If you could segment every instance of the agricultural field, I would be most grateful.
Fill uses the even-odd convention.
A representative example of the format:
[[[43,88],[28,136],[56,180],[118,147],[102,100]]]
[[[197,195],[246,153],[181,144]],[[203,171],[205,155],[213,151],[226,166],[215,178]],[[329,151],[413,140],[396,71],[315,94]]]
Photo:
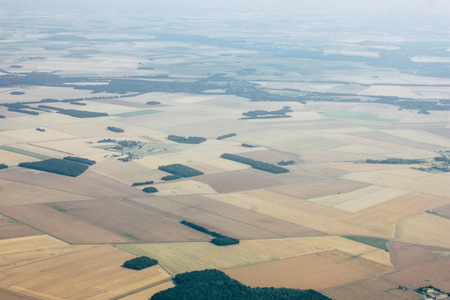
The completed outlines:
[[[333,299],[422,299],[413,289],[430,284],[450,294],[450,168],[450,74],[448,17],[450,5],[443,0],[417,0],[406,9],[395,1],[385,5],[352,3],[352,10],[331,0],[283,2],[214,1],[200,7],[198,1],[129,1],[114,1],[105,6],[100,0],[84,1],[9,1],[0,12],[0,276],[0,299],[105,299],[146,300],[158,292],[175,286],[171,279],[178,273],[216,268],[249,286],[314,289]],[[24,164],[69,156],[85,158],[97,162],[76,178],[18,166]],[[285,168],[290,172],[275,174],[220,157],[227,153]],[[179,164],[200,171],[202,175],[165,181],[166,173],[158,167]],[[121,267],[126,260],[143,255],[159,260],[159,265],[135,272]],[[239,244],[216,246],[208,232],[239,240]],[[422,160],[413,164],[367,163],[391,158]],[[205,140],[199,144],[177,143],[170,136]],[[203,232],[182,224],[183,220],[207,229]],[[82,167],[72,164],[64,174]],[[145,193],[142,188],[154,188],[154,193]]]

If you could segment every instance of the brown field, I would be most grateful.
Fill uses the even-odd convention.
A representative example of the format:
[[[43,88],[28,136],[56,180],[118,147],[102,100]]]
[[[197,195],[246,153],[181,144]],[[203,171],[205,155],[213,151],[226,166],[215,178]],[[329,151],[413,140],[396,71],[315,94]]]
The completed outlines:
[[[434,209],[433,208],[433,213],[434,212],[442,216],[444,216],[450,218],[450,204]],[[448,202],[449,204],[450,202],[450,198]]]
[[[8,180],[0,179],[0,206],[11,205],[15,205],[35,203],[52,202],[65,201],[78,200],[82,200],[89,199],[88,197],[72,193],[50,189],[32,185],[20,183]],[[5,172],[1,172],[2,174]]]
[[[430,134],[430,132],[428,132],[420,130],[390,130],[386,132],[384,132],[391,135],[400,137],[405,139],[412,140],[423,143],[424,142],[428,144],[431,144],[439,146],[443,148],[449,148],[450,146],[450,141],[446,138],[441,137],[438,135]]]
[[[216,195],[205,195],[206,197],[218,200],[222,202],[234,205],[256,212],[307,227],[333,235],[362,235],[389,238],[393,237],[393,225],[389,223],[368,217],[361,218],[351,213],[306,201],[299,200],[294,198],[273,192],[264,190]]]
[[[196,177],[196,180],[206,183],[219,193],[226,193],[249,190],[259,189],[278,186],[283,184],[273,179],[267,179],[261,176],[255,175],[248,172],[240,171],[230,171],[232,172],[227,172],[212,174],[203,175]]]
[[[0,299],[11,300],[28,300],[31,298],[19,296],[18,294],[12,293],[8,291],[0,289]]]
[[[191,229],[178,223],[183,219],[170,213],[132,201],[111,199],[107,200],[78,201],[74,202],[6,207],[0,208],[1,212],[52,235],[72,243],[118,243],[129,242],[188,241],[192,240],[201,241],[209,240],[207,235]],[[153,197],[151,201],[156,201]]]
[[[177,216],[182,219],[185,219],[219,233],[241,239],[266,238],[289,237],[312,236],[320,236],[324,234],[310,228],[301,226],[261,214],[256,213],[204,197],[196,195],[191,196],[186,195],[184,196],[170,196],[166,197],[133,199],[154,209],[163,211]]]
[[[0,183],[4,180],[10,185],[27,186],[26,190],[20,189],[14,191],[19,195],[25,194],[27,190],[33,191],[45,188],[45,197],[37,199],[33,196],[33,201],[42,200],[39,202],[50,202],[50,201],[43,201],[48,198],[50,200],[53,193],[60,193],[64,192],[81,195],[78,199],[87,199],[87,197],[93,197],[97,198],[106,197],[122,197],[134,195],[142,195],[141,191],[115,180],[103,176],[89,170],[76,178],[28,169],[22,168],[6,169],[0,173]],[[16,204],[22,204],[25,202],[12,202]],[[22,200],[23,196],[17,199]],[[14,195],[8,195],[12,197]]]
[[[434,212],[436,207],[450,202],[450,198],[413,192],[396,198],[371,207],[363,210],[359,211],[360,215],[371,217],[394,223],[405,217],[427,210],[433,209]]]
[[[125,163],[121,161],[114,159],[106,159],[96,164],[92,167],[92,171],[103,176],[116,180],[130,186],[136,182],[142,182],[151,180],[155,181],[160,179],[159,175],[153,171],[133,161]]]
[[[368,186],[368,184],[363,182],[356,181],[337,178],[338,179],[328,179],[317,181],[311,182],[301,183],[294,185],[272,188],[270,190],[275,192],[300,199],[306,199],[313,198],[335,194],[350,192],[356,190],[363,188]]]
[[[171,288],[175,286],[173,282],[172,281],[168,281],[154,286],[150,288],[143,290],[143,291],[132,294],[131,295],[120,298],[122,300],[138,300],[149,299],[155,294],[161,291]]]
[[[221,269],[230,268],[247,265],[250,265],[272,260],[272,258],[259,252],[248,249],[239,245],[235,245],[224,247],[219,247],[207,242],[187,242],[183,243],[163,243],[141,244],[125,244],[117,245],[118,248],[138,256],[148,256],[157,259],[161,265],[172,275],[185,272],[214,268]]]
[[[158,195],[161,196],[179,195],[200,194],[207,194],[216,193],[216,191],[207,184],[199,181],[191,180],[176,180],[178,181],[163,183],[153,185],[158,189]],[[165,176],[164,174],[160,177]]]
[[[279,259],[284,259],[290,257],[331,250],[338,250],[383,264],[390,266],[391,265],[389,255],[386,251],[376,248],[344,238],[336,236],[325,236],[323,237],[286,238],[282,239],[256,240],[241,241],[241,245],[245,247],[272,257]]]
[[[436,174],[410,169],[395,169],[393,170],[387,170],[364,172],[351,173],[343,176],[343,178],[380,185],[417,192],[439,196],[447,197],[450,193],[450,185],[448,185],[448,178],[444,175]]]
[[[225,270],[226,274],[246,285],[253,287],[281,287],[319,290],[335,286],[362,279],[390,271],[390,267],[362,258],[356,257],[344,252],[337,250],[327,251],[258,264],[230,269]]]
[[[402,220],[398,226],[396,242],[397,241],[439,247],[450,248],[450,219],[448,219],[425,212]]]
[[[170,280],[170,276],[158,265],[138,272],[120,267],[123,262],[135,256],[110,246],[98,246],[93,248],[39,262],[34,263],[0,273],[0,287],[7,290],[27,296],[43,299],[110,299],[160,283]]]
[[[450,128],[429,128],[424,131],[429,132],[430,132],[436,135],[438,135],[448,139],[450,138]]]
[[[0,240],[0,270],[4,270],[46,259],[86,249],[93,247],[89,245],[80,245],[72,246],[47,235],[41,235],[39,236],[23,237],[4,240]]]
[[[388,274],[382,275],[381,277],[397,284],[413,289],[417,289],[417,288],[431,285],[439,289],[446,291],[450,290],[450,283],[448,275],[450,268],[450,260],[448,256],[447,258],[429,262],[398,270]]]
[[[392,283],[376,277],[371,278],[340,286],[319,291],[324,295],[336,300],[358,299],[373,300],[377,300],[381,299],[386,300],[403,300],[401,299],[418,300],[423,299],[423,296],[410,290],[406,290],[398,289],[398,285]]]
[[[42,234],[38,231],[15,220],[8,218],[4,216],[0,215],[0,240],[6,239],[23,237],[28,236],[32,236],[39,235]]]
[[[392,242],[388,244],[389,246],[392,261],[398,269],[402,269],[417,265],[439,260],[444,259],[450,256],[450,249],[430,246],[426,246],[415,244],[399,242]]]

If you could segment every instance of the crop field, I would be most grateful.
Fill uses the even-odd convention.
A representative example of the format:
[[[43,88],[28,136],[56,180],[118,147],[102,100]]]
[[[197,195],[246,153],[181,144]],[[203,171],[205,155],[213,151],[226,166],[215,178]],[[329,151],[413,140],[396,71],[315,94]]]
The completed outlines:
[[[443,147],[444,148],[449,148],[450,146],[450,142],[448,139],[438,136],[440,135],[431,134],[428,132],[420,130],[390,130],[385,132],[391,135],[396,136],[397,136],[404,139],[413,140],[418,142],[423,143],[431,144]]]
[[[51,158],[51,156],[48,156],[33,152],[5,145],[4,146],[0,146],[0,150],[2,155],[2,161],[4,157],[7,161],[8,158],[12,159],[16,158],[16,160],[20,160],[28,158],[30,161],[43,160]],[[17,155],[12,155],[15,154]]]
[[[220,193],[228,193],[233,192],[250,190],[268,188],[278,186],[283,184],[273,179],[267,179],[261,176],[252,174],[248,172],[242,171],[232,171],[220,173],[203,175],[196,177],[196,179],[209,185],[216,191]]]
[[[123,183],[129,185],[136,182],[141,182],[151,180],[155,181],[159,179],[159,174],[133,161],[125,163],[121,161],[114,159],[107,159],[98,163],[92,167],[93,171],[104,176]]]
[[[441,217],[428,213],[421,213],[404,219],[399,223],[396,241],[398,241],[438,247],[450,248],[450,232],[448,229],[450,225],[450,219]]]
[[[434,212],[441,216],[443,216],[449,218],[450,218],[450,204],[437,208],[438,209],[433,209]],[[450,198],[449,201],[446,203],[449,203],[450,202]]]
[[[1,163],[8,165],[9,167],[13,166],[17,166],[19,163],[24,162],[28,162],[39,161],[39,159],[24,155],[4,150],[3,151],[1,147],[0,150]]]
[[[395,283],[410,288],[415,289],[422,287],[431,285],[437,288],[445,291],[450,290],[450,283],[448,279],[448,271],[450,267],[450,257],[445,258],[401,269],[395,271],[381,276],[383,278]]]
[[[203,182],[195,180],[180,180],[180,181],[164,183],[155,184],[154,186],[158,189],[158,195],[164,196],[175,195],[198,194],[207,194],[216,193],[216,191],[209,185]]]
[[[274,261],[224,270],[224,272],[232,278],[252,287],[275,287],[298,288],[303,289],[310,288],[319,290],[366,278],[390,271],[390,267],[363,258],[355,257],[350,254],[337,250],[331,250]]]
[[[415,244],[400,242],[396,242],[389,243],[390,252],[392,261],[398,269],[403,269],[411,267],[416,265],[420,265],[434,261],[445,259],[450,257],[450,249],[441,247],[427,246]]]
[[[12,270],[0,273],[0,287],[6,290],[19,293],[26,296],[47,299],[87,299],[91,298],[100,299],[111,299],[170,279],[169,275],[158,265],[138,272],[121,267],[123,262],[135,256],[110,246],[98,246],[93,248],[26,265]],[[39,276],[44,270],[46,276]]]
[[[186,243],[163,243],[141,244],[122,244],[115,246],[121,249],[138,256],[148,256],[157,259],[161,265],[172,275],[190,271],[215,268],[221,269],[230,268],[246,265],[250,265],[272,260],[272,258],[256,251],[238,245],[234,245],[225,247],[219,247],[207,242],[188,242]]]
[[[333,235],[346,235],[358,232],[358,235],[362,235],[380,237],[384,238],[392,236],[392,224],[368,217],[361,218],[348,212],[306,201],[299,200],[288,196],[265,190],[238,193],[211,195],[205,195],[206,197],[214,199],[230,204],[296,224],[304,226]]]
[[[388,119],[380,118],[379,115],[371,113],[356,112],[348,111],[320,111],[319,113],[328,118],[347,119],[366,120],[370,121],[389,122],[394,122],[397,120],[392,119]]]
[[[152,287],[136,293],[121,298],[119,299],[126,300],[136,300],[149,299],[155,294],[163,290],[165,290],[171,288],[175,286],[172,281],[169,281],[156,285]]]
[[[336,300],[358,299],[377,300],[381,299],[392,300],[406,299],[413,300],[419,300],[423,299],[423,296],[410,290],[398,289],[398,285],[389,282],[380,278],[373,277],[368,279],[363,280],[337,287],[321,290],[320,292],[329,297]]]
[[[86,249],[93,247],[89,245],[69,245],[61,241],[47,235],[40,235],[38,236],[33,236],[0,240],[0,271],[43,260]]]
[[[126,118],[137,116],[148,115],[154,114],[160,112],[160,111],[155,110],[151,109],[148,109],[144,110],[139,110],[130,112],[114,114],[113,116],[119,117]]]
[[[262,150],[258,151],[255,151],[236,153],[237,155],[252,159],[269,163],[273,164],[277,164],[277,162],[283,161],[287,161],[292,160],[297,161],[297,157],[295,155],[282,153],[280,152],[269,150]]]
[[[376,248],[344,238],[336,236],[323,236],[321,237],[285,238],[281,239],[256,240],[240,241],[242,246],[250,249],[278,259],[281,259],[313,253],[334,250],[338,250],[379,263],[390,266],[389,255],[386,251]]]
[[[182,218],[155,208],[132,201],[108,199],[107,200],[81,201],[62,203],[20,206],[20,205],[0,208],[0,211],[6,215],[25,222],[30,225],[70,243],[104,243],[141,242],[187,241],[192,240],[203,241],[209,238],[205,235],[180,224]]]
[[[15,300],[29,300],[29,298],[27,297],[23,297],[17,294],[9,292],[4,290],[0,290],[0,299]]]
[[[105,197],[122,197],[136,195],[142,195],[142,192],[130,186],[109,178],[103,176],[94,172],[88,171],[80,176],[75,178],[71,178],[46,172],[42,172],[23,168],[12,168],[0,172],[0,178],[18,186],[26,186],[30,185],[29,189],[33,190],[48,189],[49,196],[55,193],[60,195],[63,199],[61,192],[66,192],[72,194],[80,195],[79,199],[84,199],[92,197],[98,198]],[[18,196],[28,195],[27,191],[17,190]],[[12,199],[18,198],[14,195],[6,195]],[[51,201],[52,197],[46,197]],[[38,201],[35,198],[33,202]],[[42,200],[39,202],[47,202]]]
[[[387,188],[379,186],[369,186],[369,187],[358,190],[352,192],[335,195],[326,196],[312,199],[309,199],[309,201],[329,206],[351,212],[357,212],[392,199],[409,193],[408,191],[401,190],[393,188]]]
[[[18,238],[22,237],[40,235],[41,233],[40,232],[17,221],[6,217],[2,215],[0,215],[0,240],[14,238]]]

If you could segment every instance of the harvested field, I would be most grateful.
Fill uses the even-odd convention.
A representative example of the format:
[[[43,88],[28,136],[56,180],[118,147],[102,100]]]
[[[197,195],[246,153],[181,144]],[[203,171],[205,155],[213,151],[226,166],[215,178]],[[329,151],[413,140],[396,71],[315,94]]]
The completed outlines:
[[[319,291],[324,295],[336,300],[360,299],[371,300],[377,300],[381,299],[386,300],[401,300],[405,299],[414,300],[419,300],[423,299],[423,296],[410,290],[399,289],[397,285],[376,277],[371,278],[337,287]]]
[[[443,218],[430,213],[421,213],[402,220],[398,225],[396,242],[397,241],[439,247],[450,248],[450,219]]]
[[[63,203],[4,207],[0,211],[5,214],[59,238],[72,243],[105,243],[142,242],[194,241],[202,241],[209,240],[207,235],[187,228],[179,223],[183,218],[167,212],[129,200],[109,200],[80,201]]]
[[[182,180],[180,181],[156,184],[154,185],[158,190],[157,195],[162,196],[177,195],[200,194],[207,194],[216,193],[216,191],[209,185],[199,181],[193,180]]]
[[[337,250],[333,250],[268,262],[247,266],[224,270],[226,274],[246,285],[253,287],[281,287],[319,290],[370,277],[378,274],[382,274],[391,270],[390,267],[367,260],[363,258],[355,257],[350,254]]]
[[[146,102],[142,103],[134,102],[135,98],[136,97],[128,97],[124,99],[119,99],[113,98],[115,99],[98,99],[92,100],[89,102],[94,102],[110,104],[117,105],[134,108],[147,108],[150,106],[144,103]]]
[[[257,150],[259,151],[254,151],[246,152],[234,153],[237,155],[255,160],[273,164],[277,164],[277,162],[282,161],[286,161],[293,160],[297,162],[297,156],[295,155],[283,153],[277,151],[269,150]]]
[[[342,193],[337,195],[333,195],[310,199],[310,201],[324,205],[330,206],[350,212],[357,212],[392,199],[409,193],[410,192],[393,188],[387,188],[374,185],[351,192],[347,193]]]
[[[385,132],[385,133],[405,139],[412,140],[421,143],[425,143],[434,145],[439,146],[443,148],[450,148],[450,142],[449,138],[444,138],[438,135],[432,134],[430,132],[419,130],[390,130]]]
[[[383,278],[400,285],[413,289],[417,289],[417,288],[431,285],[439,289],[446,291],[450,291],[450,283],[448,275],[450,268],[450,259],[448,256],[447,258],[430,262],[428,262],[410,267],[397,270],[391,273],[380,276]]]
[[[238,171],[232,171],[230,172],[226,172],[213,174],[209,174],[196,177],[196,180],[203,182],[211,186],[215,190],[220,193],[226,193],[249,190],[259,189],[278,186],[283,184],[273,179],[267,179],[261,176],[255,175],[248,172]],[[274,174],[273,178],[277,178]]]
[[[89,245],[80,245],[72,246],[47,235],[41,235],[39,236],[23,237],[4,240],[0,240],[0,270],[4,270],[46,259],[86,249],[93,247]]]
[[[33,147],[42,149],[56,152],[60,155],[68,155],[66,154],[77,156],[100,155],[102,156],[110,154],[112,152],[101,149],[92,146],[86,143],[87,139],[72,139],[68,140],[63,140],[44,142],[40,142],[30,143]]]
[[[399,169],[410,169],[410,165],[388,164],[377,164],[355,163],[351,163],[342,162],[338,163],[330,163],[326,165],[328,166],[346,171],[347,171],[347,173],[355,172],[374,171],[386,170]]]
[[[349,192],[357,190],[368,186],[367,183],[351,180],[336,178],[338,179],[326,179],[318,181],[302,183],[294,185],[272,188],[270,190],[275,192],[300,199],[307,199],[336,194]]]
[[[138,272],[121,267],[123,262],[135,256],[110,246],[98,246],[93,248],[31,264],[0,273],[0,287],[26,296],[44,299],[78,299],[82,300],[91,298],[100,299],[111,299],[160,283],[170,280],[170,276],[158,265]]]
[[[161,265],[173,276],[180,273],[197,270],[209,269],[214,268],[221,269],[254,264],[272,260],[271,257],[246,248],[239,245],[235,245],[224,247],[219,247],[207,242],[189,242],[187,243],[163,243],[141,244],[125,244],[117,245],[117,247],[138,256],[148,256],[158,260]]]
[[[24,155],[15,153],[8,151],[2,150],[0,147],[0,152],[1,162],[9,166],[9,167],[13,166],[17,166],[19,163],[24,162],[31,162],[38,161],[39,159]]]
[[[407,194],[382,203],[360,211],[359,214],[362,216],[367,216],[395,223],[405,217],[427,210],[432,210],[437,212],[439,209],[434,208],[447,203],[450,203],[450,198],[414,192]]]
[[[438,215],[446,217],[450,219],[450,204],[434,209],[433,208],[433,212],[437,213]],[[448,203],[450,203],[450,199],[448,199]]]
[[[103,176],[108,177],[123,183],[127,185],[137,182],[141,182],[151,180],[155,181],[160,179],[159,174],[133,161],[124,163],[124,162],[114,159],[108,159],[100,162],[91,168],[95,173],[100,174]]]
[[[240,241],[242,246],[269,256],[274,258],[281,259],[313,253],[332,250],[338,250],[379,263],[390,266],[391,265],[388,252],[360,243],[344,238],[336,236],[323,236],[321,237],[285,238],[283,239],[257,240]]]
[[[44,155],[34,152],[21,149],[5,145],[4,145],[0,147],[0,149],[1,153],[5,155],[6,159],[11,156],[15,157],[20,156],[18,157],[26,159],[25,158],[29,157],[30,161],[44,160],[52,157]],[[12,154],[16,154],[15,156]]]
[[[161,291],[171,288],[175,286],[173,282],[172,281],[169,281],[156,285],[152,287],[136,293],[120,298],[122,300],[138,300],[149,299],[155,294]]]
[[[15,205],[35,203],[52,202],[90,199],[87,197],[82,195],[40,187],[8,180],[0,179],[0,206],[11,205]],[[0,172],[0,175],[2,175],[7,172]]]
[[[45,132],[38,131],[34,128],[22,129],[14,130],[10,130],[2,132],[5,135],[10,136],[16,138],[22,139],[28,142],[39,142],[57,140],[66,140],[76,138],[78,138],[78,136],[70,134],[57,130],[49,128],[45,128]]]
[[[31,298],[19,296],[18,294],[9,292],[10,291],[2,290],[0,288],[0,299],[11,300],[28,300]]]
[[[396,267],[399,269],[409,268],[409,267],[422,264],[440,260],[450,257],[450,249],[430,246],[399,242],[394,241],[394,242],[389,243],[389,247],[391,255],[391,258]]]
[[[1,215],[0,216],[0,240],[6,239],[23,237],[30,236],[40,235],[42,233],[34,229],[14,220]]]
[[[204,197],[196,195],[190,196],[183,196],[161,197],[156,199],[144,198],[135,200],[155,209],[174,214],[182,218],[209,229],[231,237],[242,239],[259,238],[293,237],[306,236],[320,236],[324,234],[315,230],[253,212]]]
[[[343,178],[353,180],[358,180],[362,182],[392,187],[400,189],[424,193],[433,195],[446,197],[446,196],[450,195],[450,187],[447,177],[439,174],[429,174],[431,173],[410,169],[396,169],[392,170],[377,171],[365,172],[360,172],[344,175]]]
[[[45,199],[52,199],[50,196],[54,193],[66,192],[79,195],[79,199],[110,197],[116,197],[135,196],[142,195],[141,191],[137,190],[131,186],[103,176],[94,172],[89,171],[78,177],[74,178],[43,172],[39,172],[34,170],[21,168],[13,168],[0,172],[0,185],[3,179],[13,185],[29,186],[29,189],[34,190],[44,189],[42,193],[42,199],[35,199],[29,203],[47,202]],[[19,194],[24,194],[28,195],[28,191],[20,189],[13,192]],[[14,204],[23,204],[23,202],[11,203]],[[9,198],[15,195],[8,195]],[[0,189],[0,194],[4,193]],[[45,191],[49,191],[47,195]],[[60,201],[65,198],[60,198]]]
[[[133,117],[137,116],[148,115],[157,113],[161,112],[161,111],[150,109],[146,109],[144,110],[140,110],[128,112],[122,113],[118,113],[113,115],[113,116],[125,118]]]
[[[340,210],[306,201],[299,200],[294,198],[273,192],[264,190],[239,193],[234,193],[223,195],[205,195],[205,197],[211,198],[256,212],[307,227],[333,235],[359,235],[389,238],[393,235],[393,225],[389,223],[368,217],[360,218],[356,215]]]

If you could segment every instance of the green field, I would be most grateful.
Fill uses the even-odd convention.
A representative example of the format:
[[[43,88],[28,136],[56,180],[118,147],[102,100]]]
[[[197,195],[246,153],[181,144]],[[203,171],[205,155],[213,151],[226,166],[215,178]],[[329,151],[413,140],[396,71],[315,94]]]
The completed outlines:
[[[340,119],[356,119],[370,121],[391,122],[395,122],[398,120],[379,118],[378,114],[368,113],[359,112],[339,111],[320,111],[319,113],[326,117]]]
[[[0,146],[0,149],[3,150],[19,154],[43,160],[50,159],[51,157],[37,153],[29,151],[16,148],[4,145],[2,146]]]
[[[157,113],[161,112],[160,111],[149,109],[145,110],[142,110],[130,112],[115,114],[113,116],[121,117],[125,118],[137,116],[146,115]]]
[[[389,240],[381,238],[372,237],[366,236],[346,235],[344,236],[342,236],[342,237],[355,241],[384,250],[388,252],[389,252],[389,250],[386,245],[389,241]]]

